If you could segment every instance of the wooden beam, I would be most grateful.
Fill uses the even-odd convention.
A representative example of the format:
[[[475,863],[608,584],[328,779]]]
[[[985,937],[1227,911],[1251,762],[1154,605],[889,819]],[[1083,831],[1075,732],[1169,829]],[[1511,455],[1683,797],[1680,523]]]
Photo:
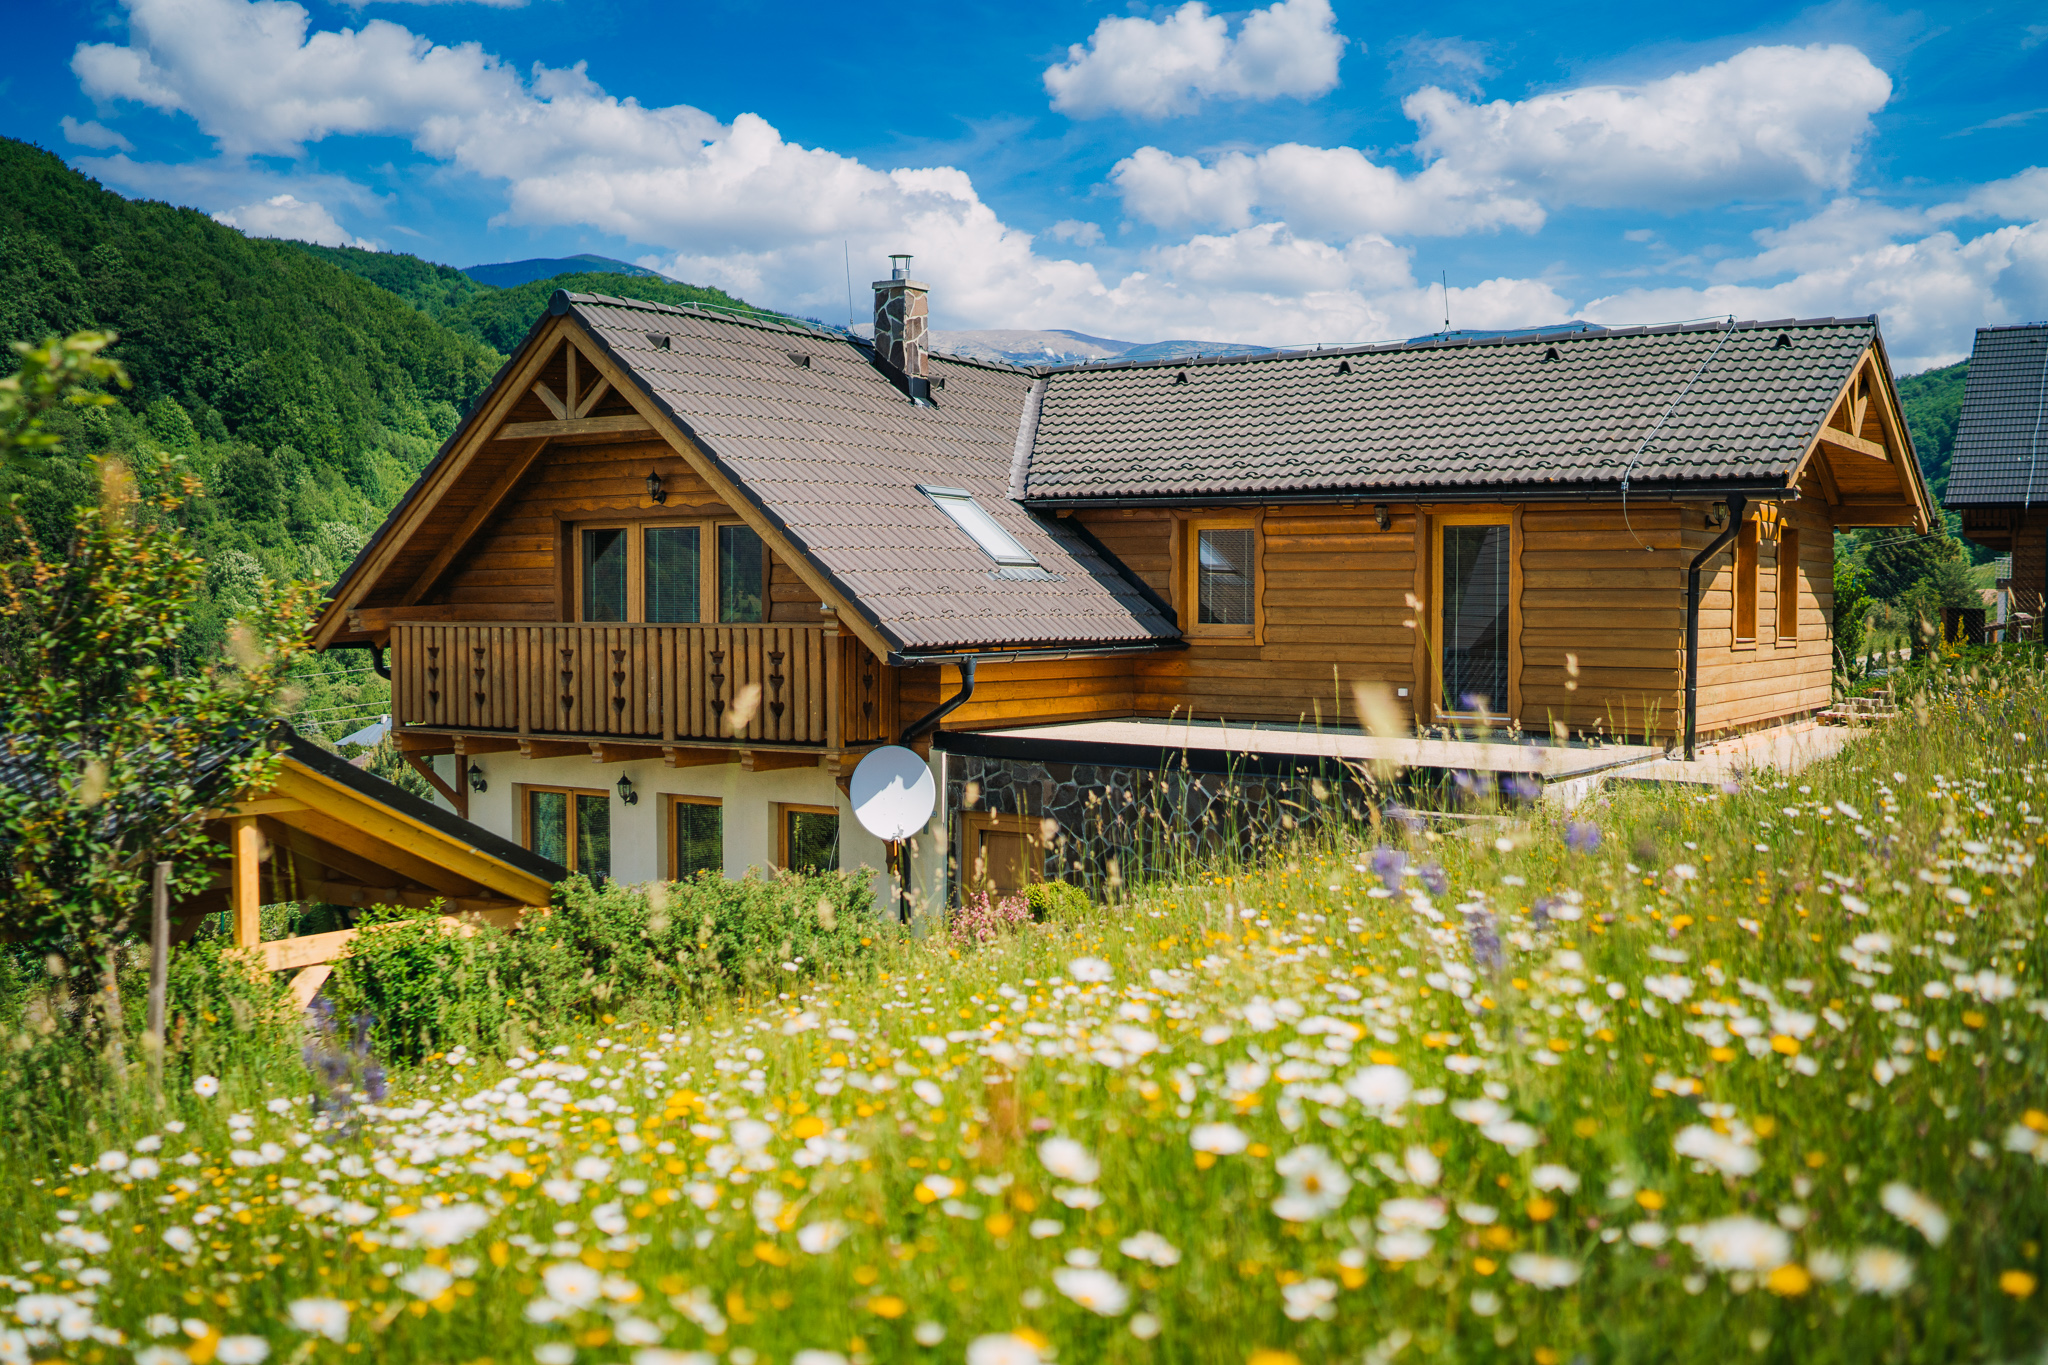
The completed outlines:
[[[740,753],[740,765],[743,771],[758,772],[813,767],[818,766],[820,754],[813,752],[798,752],[774,750],[742,749]]]
[[[653,433],[655,427],[644,417],[635,413],[603,416],[527,422],[509,422],[498,428],[491,439],[495,441],[625,433]]]
[[[1812,468],[1821,485],[1824,497],[1831,508],[1839,506],[1842,501],[1842,495],[1835,479],[1827,455],[1812,462]],[[1826,438],[1822,437],[1822,443],[1825,444]]]
[[[230,838],[231,877],[229,904],[234,945],[239,948],[256,948],[261,942],[260,905],[262,836],[255,815],[237,816],[229,822]]]
[[[727,749],[707,749],[673,746],[668,746],[661,750],[665,766],[673,768],[725,765],[737,762],[739,757],[735,751]]]
[[[547,439],[533,440],[525,450],[516,453],[476,505],[469,511],[453,533],[444,540],[434,556],[401,598],[400,606],[413,606],[429,591],[451,564],[454,558],[490,518],[525,477],[547,445]],[[502,430],[496,439],[505,439]]]
[[[434,858],[414,852],[401,841],[403,835],[396,831],[359,828],[351,821],[323,811],[311,810],[278,818],[334,846],[368,860],[384,863],[407,881],[446,896],[476,896],[482,888],[476,880],[446,866]]]
[[[361,883],[371,890],[397,888],[404,878],[384,863],[355,855],[319,839],[308,832],[285,825],[273,819],[265,823],[265,832],[277,843],[282,843],[294,857],[325,871]],[[307,879],[332,882],[333,875]]]
[[[245,816],[258,816],[275,814],[286,811],[304,809],[304,803],[284,798],[267,797],[238,803],[226,814]]]
[[[610,384],[608,379],[600,377],[576,408],[569,416],[580,419],[587,417],[596,406],[610,390]]]
[[[300,1010],[309,1009],[315,997],[331,975],[334,968],[326,963],[307,967],[296,973],[289,984],[289,990]]]
[[[443,734],[409,732],[403,729],[392,732],[402,752],[427,754],[453,753],[453,737]]]
[[[1829,427],[1823,429],[1820,435],[1820,441],[1823,446],[1852,455],[1868,457],[1887,462],[1891,459],[1890,451],[1882,444]]]
[[[439,792],[461,818],[468,819],[468,792],[466,786],[461,784],[462,774],[461,754],[458,748],[456,753],[457,785],[452,786],[440,776],[426,756],[413,752],[404,752],[403,757],[406,763],[424,778],[433,789]]]
[[[520,745],[517,739],[506,737],[471,735],[455,735],[454,740],[454,752],[466,758],[519,750]]]
[[[563,400],[556,396],[553,391],[544,381],[536,380],[530,390],[553,414],[556,419],[566,419],[576,414],[572,414]]]
[[[589,752],[594,762],[601,764],[647,760],[662,756],[662,746],[590,741]]]
[[[526,759],[537,759],[587,755],[589,751],[588,741],[562,741],[539,739],[525,739],[518,742],[519,751]]]

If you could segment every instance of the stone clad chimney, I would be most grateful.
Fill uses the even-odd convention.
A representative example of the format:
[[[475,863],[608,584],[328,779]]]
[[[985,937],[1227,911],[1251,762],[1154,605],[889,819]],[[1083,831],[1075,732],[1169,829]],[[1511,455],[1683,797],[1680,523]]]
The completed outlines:
[[[930,399],[928,323],[927,310],[928,285],[909,279],[910,254],[895,254],[890,257],[892,265],[890,278],[874,282],[874,341],[876,358],[901,379],[912,402],[928,403]]]

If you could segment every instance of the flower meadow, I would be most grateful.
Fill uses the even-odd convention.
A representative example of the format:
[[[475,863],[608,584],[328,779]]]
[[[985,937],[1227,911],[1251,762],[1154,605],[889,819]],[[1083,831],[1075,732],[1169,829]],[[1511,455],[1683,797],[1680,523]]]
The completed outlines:
[[[872,970],[797,982],[671,1017],[599,1016],[500,1057],[454,1048],[338,1105],[308,1075],[200,1080],[159,1107],[136,1096],[128,1129],[85,1134],[68,1165],[8,1172],[0,1264],[0,1359],[220,1365],[347,1360],[639,1365],[1208,1361],[1277,1365],[1330,1360],[1940,1361],[2031,1356],[2048,1336],[2041,1239],[2048,1224],[2048,997],[2041,992],[2048,688],[2021,676],[1954,680],[1826,765],[1725,790],[1632,791],[1577,810],[1331,836],[1260,869],[1220,871],[1057,921],[882,940]]]

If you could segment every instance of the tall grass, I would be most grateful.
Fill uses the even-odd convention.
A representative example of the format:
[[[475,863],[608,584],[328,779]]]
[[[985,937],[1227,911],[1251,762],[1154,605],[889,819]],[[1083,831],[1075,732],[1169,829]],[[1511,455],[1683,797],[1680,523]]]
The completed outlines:
[[[2040,855],[2048,796],[2048,685],[2031,667],[1934,670],[1902,719],[1796,778],[1764,773],[1739,792],[1630,790],[1567,817],[1536,807],[1452,830],[1384,822],[1374,838],[1321,826],[1262,863],[1131,890],[1119,906],[1029,923],[982,946],[877,935],[860,969],[739,984],[739,996],[561,1025],[502,1062],[464,1046],[430,1053],[352,1127],[321,1126],[307,1085],[235,1080],[210,1100],[184,1094],[156,1152],[79,1141],[70,1166],[15,1170],[0,1248],[39,1356],[171,1347],[189,1358],[596,1362],[828,1365],[838,1360],[1285,1362],[1348,1359],[1937,1361],[2030,1356],[2048,1337],[2041,1290],[2048,1104]],[[59,1341],[61,1315],[123,1341]]]

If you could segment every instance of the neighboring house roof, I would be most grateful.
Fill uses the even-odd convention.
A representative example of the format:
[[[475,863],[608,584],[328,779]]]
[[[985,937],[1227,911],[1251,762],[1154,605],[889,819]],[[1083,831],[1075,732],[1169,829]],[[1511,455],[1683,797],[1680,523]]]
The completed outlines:
[[[874,365],[870,348],[849,338],[760,320],[592,295],[558,295],[551,308],[577,319],[759,504],[815,563],[838,582],[905,651],[993,646],[1115,645],[1176,639],[1177,629],[1140,588],[1071,527],[1029,512],[1008,497],[1020,416],[1033,382],[1029,371],[943,356],[932,357],[933,406],[913,406],[893,380]],[[1039,561],[1044,573],[1001,570],[918,486],[964,488]]]
[[[1190,499],[1236,495],[1569,487],[1575,492],[1613,490],[1627,473],[1632,487],[1647,491],[1694,486],[1784,485],[1878,331],[1875,317],[1556,332],[1476,341],[1408,344],[1201,361],[1076,367],[1051,371],[1038,413],[1024,495],[1027,501],[1063,504],[1110,498]]]
[[[1977,331],[1955,435],[1944,502],[1949,507],[2016,504],[2048,499],[2048,468],[2038,467],[2048,448],[2048,366],[2048,322],[1984,328]]]

